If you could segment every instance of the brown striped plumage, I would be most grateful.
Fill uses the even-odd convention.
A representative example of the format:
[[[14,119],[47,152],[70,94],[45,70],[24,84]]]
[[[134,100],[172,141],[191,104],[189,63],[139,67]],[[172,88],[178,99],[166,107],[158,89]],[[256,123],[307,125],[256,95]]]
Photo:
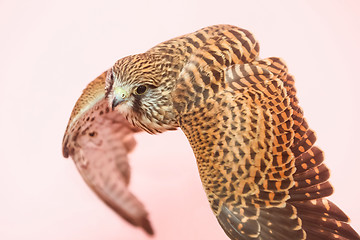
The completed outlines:
[[[162,43],[142,54],[126,57],[118,61],[107,74],[106,85],[106,99],[114,112],[122,114],[133,125],[150,133],[158,133],[180,127],[187,136],[195,154],[201,179],[212,209],[223,229],[230,239],[360,239],[359,235],[348,224],[349,218],[335,205],[325,198],[334,192],[328,181],[329,171],[323,163],[323,152],[314,145],[316,138],[315,133],[308,126],[297,100],[293,77],[289,74],[285,63],[279,58],[258,59],[259,44],[248,31],[229,25],[215,25]],[[80,98],[71,118],[67,132],[64,138],[64,154],[75,152],[78,146],[76,137],[72,139],[67,136],[75,124],[81,125],[87,111],[94,111]]]

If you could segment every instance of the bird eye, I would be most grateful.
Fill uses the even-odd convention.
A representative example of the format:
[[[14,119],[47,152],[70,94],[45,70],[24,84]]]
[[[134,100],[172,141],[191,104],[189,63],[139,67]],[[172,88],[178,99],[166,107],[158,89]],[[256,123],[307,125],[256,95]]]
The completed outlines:
[[[140,85],[142,86],[138,86],[135,91],[136,94],[139,95],[140,95],[146,92],[147,88],[147,86],[145,85]]]

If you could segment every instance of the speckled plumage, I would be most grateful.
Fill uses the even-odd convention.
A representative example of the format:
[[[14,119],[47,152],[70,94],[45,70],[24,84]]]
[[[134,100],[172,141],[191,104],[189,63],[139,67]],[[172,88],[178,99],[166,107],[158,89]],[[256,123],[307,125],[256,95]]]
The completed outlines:
[[[84,179],[88,178],[88,173],[81,170],[79,159],[79,155],[86,155],[85,142],[94,141],[100,135],[104,138],[114,134],[116,127],[111,122],[107,125],[110,130],[105,134],[103,124],[94,125],[88,122],[94,114],[94,122],[103,122],[104,116],[108,119],[120,118],[117,127],[129,129],[131,134],[140,129],[153,133],[159,133],[179,127],[184,131],[194,151],[201,179],[211,207],[221,226],[230,239],[360,239],[359,235],[348,224],[348,217],[334,204],[325,198],[334,192],[328,181],[329,171],[323,163],[323,152],[314,145],[316,138],[315,133],[309,128],[297,100],[293,77],[289,74],[285,62],[278,58],[258,59],[259,45],[249,31],[228,25],[215,25],[162,43],[142,54],[126,57],[120,60],[108,71],[106,81],[103,77],[91,83],[80,98],[75,107],[64,138],[64,156],[72,155]],[[138,205],[142,210],[141,220],[133,221],[124,210],[118,212],[136,225],[143,226],[149,233],[151,228],[146,218],[147,214],[142,205]],[[113,141],[114,150],[124,149],[124,138],[119,136],[117,148]],[[104,155],[108,155],[104,141],[98,139],[98,146]],[[108,115],[96,114],[99,101]],[[79,135],[95,134],[84,139],[81,146]],[[108,204],[116,209],[122,206],[120,201],[118,205]],[[122,169],[111,168],[115,175]],[[95,191],[104,199],[99,189],[95,187]],[[89,185],[94,188],[93,180],[88,180]],[[125,117],[134,127],[123,121]],[[100,87],[91,87],[101,81]],[[119,158],[126,159],[126,154]],[[126,186],[119,184],[126,190]],[[98,91],[101,97],[97,97]]]

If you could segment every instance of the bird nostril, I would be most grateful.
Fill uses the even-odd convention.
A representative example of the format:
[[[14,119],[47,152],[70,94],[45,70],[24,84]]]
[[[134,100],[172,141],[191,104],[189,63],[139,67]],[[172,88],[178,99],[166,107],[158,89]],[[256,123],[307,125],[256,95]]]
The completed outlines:
[[[123,94],[125,93],[121,94],[121,98],[125,98],[125,94]]]

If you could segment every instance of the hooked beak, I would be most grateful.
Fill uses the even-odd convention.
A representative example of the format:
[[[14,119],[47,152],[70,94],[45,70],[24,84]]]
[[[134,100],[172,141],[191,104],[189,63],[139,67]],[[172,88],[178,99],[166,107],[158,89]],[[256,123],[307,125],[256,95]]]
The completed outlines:
[[[116,88],[114,91],[114,98],[112,102],[112,110],[114,110],[116,106],[117,106],[122,103],[127,101],[128,99],[129,94],[124,90],[121,88]]]

